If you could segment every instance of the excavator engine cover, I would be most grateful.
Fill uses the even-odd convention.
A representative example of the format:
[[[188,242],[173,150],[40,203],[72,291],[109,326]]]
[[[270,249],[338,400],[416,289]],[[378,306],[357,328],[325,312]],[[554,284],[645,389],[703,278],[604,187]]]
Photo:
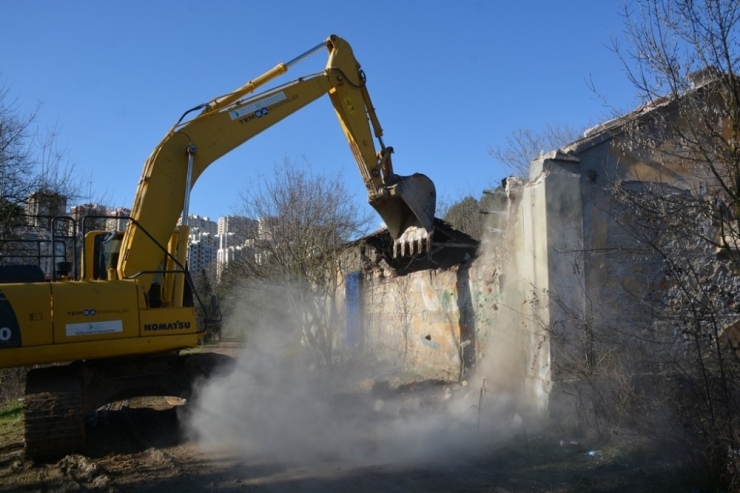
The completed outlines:
[[[432,181],[424,174],[416,173],[410,176],[395,176],[393,183],[386,187],[386,193],[369,201],[384,221],[394,241],[393,257],[420,253],[425,249],[431,251],[436,199],[436,190]]]

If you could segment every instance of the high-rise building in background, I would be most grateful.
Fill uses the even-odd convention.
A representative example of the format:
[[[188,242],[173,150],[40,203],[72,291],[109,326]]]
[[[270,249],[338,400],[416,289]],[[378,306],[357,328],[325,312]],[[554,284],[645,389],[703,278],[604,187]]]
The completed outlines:
[[[63,236],[67,233],[65,221],[59,221],[55,223],[55,233],[61,237],[59,244],[55,244],[55,239],[51,232],[51,228],[54,218],[64,216],[67,201],[65,196],[47,189],[42,189],[30,195],[24,203],[22,216],[12,227],[12,233],[3,236],[0,246],[0,264],[12,265],[25,264],[38,264],[49,278],[53,272],[54,263],[65,259],[66,254]]]
[[[241,216],[226,216],[218,218],[217,234],[220,236],[226,233],[231,233],[231,241],[224,245],[226,248],[232,244],[240,244],[250,238],[255,238],[257,233],[258,222],[249,218]]]
[[[89,203],[72,206],[69,211],[69,214],[75,221],[78,233],[83,235],[87,232],[95,230],[107,230],[106,225],[106,218],[102,216],[108,215],[108,209],[105,205],[94,203]]]
[[[261,240],[266,241],[275,241],[277,219],[276,217],[266,216],[258,219],[258,233],[256,237]]]
[[[125,231],[128,224],[128,219],[131,213],[130,209],[122,207],[111,209],[107,209],[107,215],[111,217],[106,219],[105,230],[110,231]]]
[[[51,220],[56,217],[65,215],[67,204],[67,198],[63,195],[47,189],[42,189],[30,195],[24,206],[24,213],[27,219],[28,226],[49,230],[51,226]]]
[[[188,224],[190,228],[190,232],[187,258],[189,271],[194,275],[207,268],[212,262],[216,260],[216,254],[218,247],[217,231],[218,227],[217,223],[206,216],[201,216],[192,214],[188,216]],[[180,217],[177,224],[181,224],[182,220]]]
[[[198,231],[190,236],[190,240],[188,248],[188,269],[194,275],[206,269],[212,262],[216,260],[216,256],[218,248],[218,243],[217,236],[206,232],[202,232]]]
[[[257,236],[258,226],[258,221],[242,216],[226,216],[219,218],[217,231],[219,244],[217,253],[216,276],[217,281],[220,281],[223,271],[230,262],[252,251],[252,249],[248,244],[249,240],[253,240]]]
[[[191,229],[191,233],[196,230],[203,233],[208,233],[214,236],[218,234],[218,223],[212,220],[207,216],[202,216],[194,214],[190,214],[188,217],[188,225]],[[177,222],[179,226],[182,222],[182,218],[180,217]]]
[[[29,197],[24,208],[25,219],[13,241],[20,245],[13,245],[11,249],[18,253],[12,259],[4,252],[0,252],[0,263],[29,263],[26,253],[26,242],[35,262],[40,263],[47,275],[51,275],[55,261],[72,260],[72,256],[79,255],[80,241],[84,233],[95,230],[124,232],[129,223],[130,209],[123,207],[112,208],[96,203],[77,204],[68,209],[65,196],[46,190],[40,190]],[[273,235],[271,225],[273,218],[256,220],[241,216],[224,216],[215,221],[206,216],[188,215],[188,224],[191,229],[188,248],[188,266],[191,273],[199,273],[215,261],[217,281],[230,261],[249,255],[259,260],[259,252],[255,245],[258,239],[270,241]],[[56,234],[51,236],[50,229],[53,217],[69,217],[59,220]]]

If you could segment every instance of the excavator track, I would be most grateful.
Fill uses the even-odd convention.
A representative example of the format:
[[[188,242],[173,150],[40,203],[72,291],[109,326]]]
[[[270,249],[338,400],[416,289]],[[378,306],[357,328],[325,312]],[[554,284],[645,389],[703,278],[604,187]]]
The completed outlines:
[[[81,380],[77,374],[68,370],[68,368],[56,366],[31,370],[28,374],[26,384],[26,393],[23,406],[25,417],[25,452],[27,457],[33,459],[54,459],[84,449],[85,429]]]
[[[85,414],[105,406],[110,410],[122,409],[130,398],[152,396],[189,397],[194,381],[226,369],[233,363],[233,359],[224,355],[212,353],[198,353],[182,356],[169,354],[121,359],[115,359],[73,363],[65,366],[52,366],[29,371],[26,382],[26,394],[23,407],[25,418],[25,453],[27,458],[38,460],[56,459],[72,453],[83,451],[85,443]]]

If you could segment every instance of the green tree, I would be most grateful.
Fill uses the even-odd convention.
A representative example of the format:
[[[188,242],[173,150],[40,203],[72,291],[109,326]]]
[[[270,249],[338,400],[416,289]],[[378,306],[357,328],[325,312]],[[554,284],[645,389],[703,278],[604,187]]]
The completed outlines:
[[[471,196],[467,196],[452,204],[443,216],[443,220],[449,223],[456,229],[467,234],[476,239],[481,239],[483,234],[484,222],[484,217],[481,213],[481,206],[478,200]]]

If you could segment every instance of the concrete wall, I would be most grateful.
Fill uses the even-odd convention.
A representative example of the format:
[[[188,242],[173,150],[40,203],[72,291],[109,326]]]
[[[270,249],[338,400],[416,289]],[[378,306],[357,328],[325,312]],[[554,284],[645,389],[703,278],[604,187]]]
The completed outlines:
[[[497,292],[498,301],[493,307],[487,299],[476,305],[475,312],[479,325],[479,346],[488,350],[489,363],[482,362],[479,370],[496,384],[494,390],[505,390],[516,394],[519,407],[538,414],[547,413],[553,378],[553,364],[564,351],[565,340],[552,337],[552,327],[562,328],[575,311],[582,315],[586,310],[586,298],[584,294],[583,241],[583,201],[578,159],[556,151],[532,162],[530,182],[510,195],[511,212],[505,234],[496,241],[486,242],[489,247],[474,263],[479,273],[473,286],[474,293]],[[486,268],[496,274],[483,274]]]
[[[393,276],[374,270],[365,272],[362,284],[363,351],[387,362],[402,373],[402,378],[409,380],[436,379],[447,381],[472,380],[475,386],[485,377],[488,392],[506,393],[522,412],[546,412],[549,375],[549,347],[540,330],[526,325],[532,318],[530,305],[521,306],[521,300],[531,292],[531,280],[520,277],[513,268],[508,275],[502,267],[501,248],[482,254],[473,261],[447,269],[431,269],[414,272],[401,276]],[[546,264],[535,265],[527,253],[520,253],[529,271],[547,277]],[[546,249],[546,244],[531,236],[540,227],[538,223],[528,225],[530,244]],[[545,203],[533,196],[530,203],[537,207]],[[536,214],[528,217],[546,218],[546,214]],[[505,240],[501,237],[496,245],[505,246]]]
[[[654,312],[656,300],[669,301],[671,294],[663,260],[636,237],[630,227],[639,212],[624,202],[614,201],[615,183],[624,188],[634,187],[636,192],[650,186],[655,194],[663,190],[673,193],[698,189],[703,178],[689,167],[661,166],[650,153],[631,149],[625,135],[604,133],[583,140],[533,161],[529,183],[523,186],[514,221],[508,228],[507,251],[502,264],[513,272],[514,282],[507,282],[503,296],[510,298],[508,306],[519,306],[529,362],[524,394],[530,405],[554,412],[572,413],[574,389],[572,384],[600,364],[598,372],[617,371],[621,364],[626,371],[636,371],[635,365],[655,364],[658,358],[641,341],[645,333],[655,337],[655,324],[660,323]],[[704,260],[691,260],[695,269],[718,286],[718,291],[733,292],[733,281],[725,273],[726,269],[711,251],[701,252],[698,246],[694,254]]]
[[[521,189],[521,198],[516,203],[517,214],[509,229],[505,264],[512,272],[513,281],[504,290],[511,306],[519,306],[524,340],[528,345],[528,372],[524,384],[524,396],[529,405],[543,412],[562,405],[562,401],[573,396],[568,381],[581,377],[591,355],[602,349],[592,345],[594,339],[619,345],[619,337],[625,337],[624,327],[637,327],[637,321],[645,319],[639,302],[653,287],[658,274],[646,255],[637,255],[637,243],[619,225],[613,206],[610,187],[615,177],[628,175],[619,165],[610,139],[599,139],[569,153],[554,151],[531,162],[529,182]]]
[[[404,276],[365,279],[362,290],[365,341],[363,349],[374,353],[397,368],[408,373],[407,377],[458,381],[462,372],[461,343],[472,338],[467,332],[466,320],[467,312],[465,307],[470,297],[469,285],[465,280],[467,268],[444,270],[430,270],[411,273]]]
[[[374,354],[412,376],[453,381],[469,377],[472,367],[478,379],[485,377],[489,391],[510,393],[520,408],[539,414],[547,413],[553,392],[562,394],[563,388],[552,383],[570,379],[573,354],[582,354],[585,328],[638,316],[639,310],[624,310],[633,300],[624,299],[625,284],[636,292],[648,289],[652,280],[643,263],[625,258],[623,233],[612,217],[607,186],[617,169],[609,140],[595,142],[578,156],[555,151],[532,162],[530,181],[511,194],[504,234],[488,240],[475,261],[449,269],[425,270],[399,276],[377,270],[364,273],[362,291],[364,350]],[[461,343],[470,342],[461,354]]]

